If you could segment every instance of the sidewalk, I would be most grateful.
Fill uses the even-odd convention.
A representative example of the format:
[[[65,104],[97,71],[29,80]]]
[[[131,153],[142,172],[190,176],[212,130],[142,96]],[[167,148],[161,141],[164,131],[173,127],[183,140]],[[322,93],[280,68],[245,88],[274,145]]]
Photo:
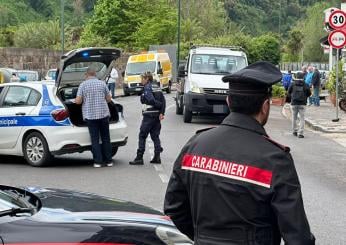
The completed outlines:
[[[123,89],[119,88],[116,88],[115,91],[115,98],[121,97],[125,94],[123,94]]]
[[[346,133],[346,113],[339,109],[339,122],[332,122],[332,120],[336,118],[336,109],[330,102],[328,97],[326,100],[327,101],[321,100],[320,107],[312,106],[306,106],[305,118],[305,122],[307,126],[308,126],[314,130],[320,131],[326,133]],[[282,114],[287,118],[291,120],[291,112],[290,107],[287,103],[282,110]]]

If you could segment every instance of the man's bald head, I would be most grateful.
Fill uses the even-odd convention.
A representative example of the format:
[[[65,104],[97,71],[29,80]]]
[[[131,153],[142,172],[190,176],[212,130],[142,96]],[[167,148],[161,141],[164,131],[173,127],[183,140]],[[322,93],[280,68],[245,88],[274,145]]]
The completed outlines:
[[[92,67],[88,67],[86,72],[87,76],[96,76],[96,70]]]

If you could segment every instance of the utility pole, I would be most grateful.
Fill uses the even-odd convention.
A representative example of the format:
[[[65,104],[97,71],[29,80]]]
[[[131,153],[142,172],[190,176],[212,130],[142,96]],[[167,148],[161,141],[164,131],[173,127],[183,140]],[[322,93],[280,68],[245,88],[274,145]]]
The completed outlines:
[[[61,0],[61,35],[62,55],[64,54],[64,44],[65,40],[64,33],[64,0]]]
[[[181,0],[178,0],[178,21],[177,26],[178,24],[177,31],[177,65],[176,70],[177,72],[176,73],[178,77],[179,62],[180,58],[180,36],[181,32],[180,34],[181,22]]]

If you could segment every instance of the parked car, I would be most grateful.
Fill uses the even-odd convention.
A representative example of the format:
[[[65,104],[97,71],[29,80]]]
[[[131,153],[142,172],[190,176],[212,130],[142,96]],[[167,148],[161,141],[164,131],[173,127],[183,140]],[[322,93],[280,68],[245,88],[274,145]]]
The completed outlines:
[[[117,59],[120,55],[119,49],[105,48],[89,48],[75,50],[70,52],[61,60],[59,77],[56,82],[46,82],[8,83],[0,84],[0,154],[7,155],[14,155],[23,156],[30,165],[35,166],[42,166],[48,163],[52,156],[69,153],[82,152],[87,150],[91,150],[91,143],[90,138],[86,124],[83,119],[81,106],[74,103],[79,84],[83,81],[86,67],[90,66],[94,66],[97,71],[97,75],[100,79],[104,79],[109,73],[109,69],[113,60]],[[123,117],[123,107],[113,101],[109,104],[110,115],[110,134],[113,156],[117,153],[118,147],[126,145],[128,136],[127,129],[127,125]]]
[[[16,73],[17,71],[17,70],[10,68],[0,68],[1,77],[0,78],[0,84],[2,83],[19,82],[20,79],[19,78]]]
[[[193,244],[187,237],[179,232],[169,218],[160,212],[139,204],[105,197],[93,194],[68,190],[32,187],[20,188],[0,185],[0,243],[5,245],[12,244],[92,244],[153,245],[176,244],[186,245]]]
[[[16,73],[17,76],[21,82],[26,81],[40,81],[39,73],[37,71],[25,70],[17,70]]]
[[[57,69],[49,69],[47,72],[45,77],[43,78],[46,80],[54,80],[56,79],[56,75]]]

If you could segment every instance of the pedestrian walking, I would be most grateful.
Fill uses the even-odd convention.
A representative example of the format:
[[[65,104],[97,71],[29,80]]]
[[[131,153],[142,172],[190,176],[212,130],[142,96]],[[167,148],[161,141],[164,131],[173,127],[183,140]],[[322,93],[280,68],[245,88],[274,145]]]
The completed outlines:
[[[110,91],[112,95],[112,98],[115,98],[115,92],[116,82],[117,82],[119,75],[118,77],[118,72],[114,66],[111,71],[110,76],[108,82],[108,88]]]
[[[86,73],[86,80],[82,82],[78,89],[77,96],[75,100],[75,104],[82,104],[82,110],[83,118],[87,123],[92,145],[92,151],[94,163],[94,167],[108,166],[109,167],[113,166],[109,127],[109,120],[110,114],[107,102],[111,102],[111,94],[105,82],[100,80],[96,76],[96,70],[89,66]],[[99,142],[100,136],[102,143],[100,146]]]
[[[313,73],[312,80],[311,85],[312,83],[313,94],[311,98],[312,98],[312,101],[311,101],[314,106],[320,106],[320,99],[319,94],[320,96],[321,79],[321,75],[317,67],[314,67],[314,71]]]
[[[288,72],[289,73],[284,74],[283,79],[282,77],[282,82],[283,86],[285,89],[287,91],[291,83],[292,79],[292,73],[290,69]]]
[[[143,106],[143,110],[142,111],[143,117],[140,129],[138,144],[137,154],[134,160],[129,162],[129,164],[134,165],[144,165],[143,157],[145,150],[146,139],[149,133],[154,144],[154,156],[150,163],[159,164],[161,163],[160,153],[163,151],[159,137],[161,129],[161,122],[164,118],[166,104],[164,96],[162,92],[160,91],[153,92],[153,77],[151,72],[146,72],[141,75],[141,81],[144,86],[143,92],[140,99]]]
[[[291,99],[292,122],[292,126],[293,134],[294,136],[298,136],[300,138],[304,138],[304,132],[305,118],[304,118],[307,101],[307,98],[311,95],[311,91],[307,84],[304,82],[304,78],[302,73],[298,73],[296,79],[294,79],[291,85],[288,90],[288,95]],[[299,125],[298,126],[298,121],[299,121]],[[299,116],[299,120],[298,119]]]
[[[198,245],[217,244],[247,245],[264,244],[279,245],[282,237],[286,244],[305,245],[314,244],[314,237],[311,233],[304,209],[300,185],[293,161],[288,148],[272,140],[267,134],[264,128],[269,116],[270,107],[271,85],[281,80],[281,73],[275,66],[267,62],[257,62],[241,70],[223,78],[224,82],[229,82],[229,93],[227,101],[231,112],[220,125],[214,128],[201,130],[189,140],[182,150],[175,162],[166,193],[164,205],[164,211],[172,220],[180,231],[188,236]]]
[[[313,67],[311,66],[309,66],[307,72],[304,77],[304,81],[309,88],[310,90],[312,87],[312,83],[313,71]],[[309,96],[308,103],[309,106],[312,105],[312,98],[310,97]]]

